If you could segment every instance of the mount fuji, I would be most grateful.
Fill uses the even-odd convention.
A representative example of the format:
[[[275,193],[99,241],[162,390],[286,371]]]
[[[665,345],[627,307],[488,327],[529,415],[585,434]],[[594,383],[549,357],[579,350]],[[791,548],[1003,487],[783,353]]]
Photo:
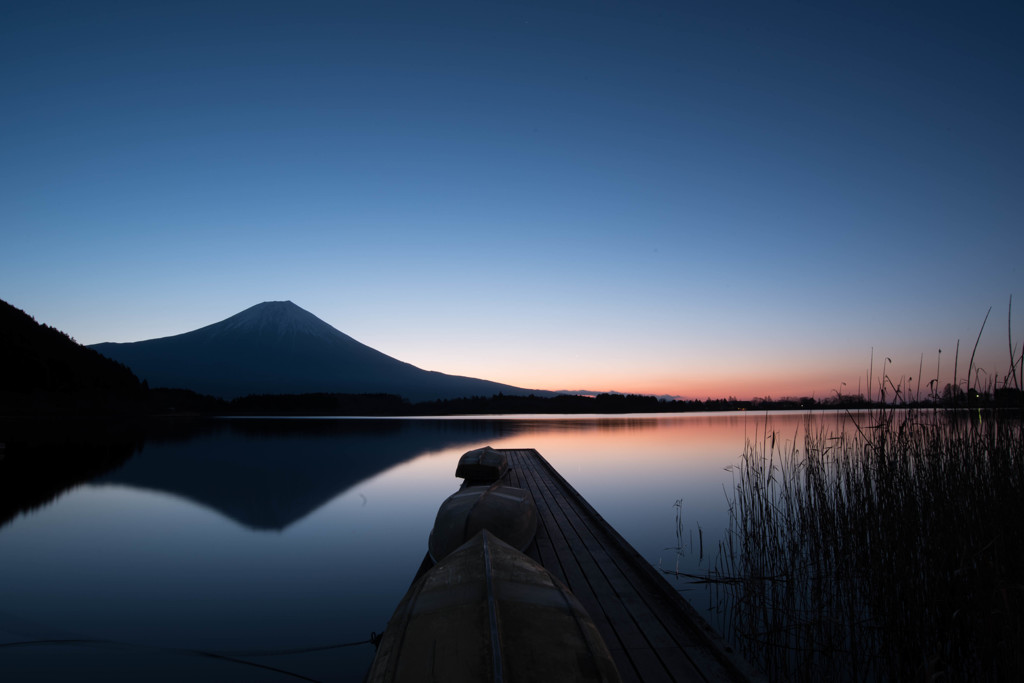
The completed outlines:
[[[551,392],[530,390],[485,380],[427,371],[382,353],[351,338],[288,300],[261,303],[217,323],[180,335],[129,343],[100,343],[88,347],[127,366],[152,387],[182,388],[227,399],[253,394],[343,393],[351,394],[388,393],[416,401],[500,394],[551,396]]]

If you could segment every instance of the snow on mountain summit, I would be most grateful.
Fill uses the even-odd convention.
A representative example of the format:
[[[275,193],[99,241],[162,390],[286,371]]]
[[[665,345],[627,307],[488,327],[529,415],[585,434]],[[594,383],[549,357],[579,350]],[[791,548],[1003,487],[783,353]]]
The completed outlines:
[[[216,334],[242,332],[264,336],[310,336],[332,338],[345,335],[324,321],[290,301],[270,301],[255,305],[218,323],[208,326],[205,331]]]

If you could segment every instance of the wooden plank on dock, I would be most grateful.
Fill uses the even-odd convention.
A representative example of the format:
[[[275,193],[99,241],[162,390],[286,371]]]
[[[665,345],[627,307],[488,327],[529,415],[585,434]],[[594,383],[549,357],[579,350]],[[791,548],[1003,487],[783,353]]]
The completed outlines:
[[[624,539],[587,502],[535,449],[504,449],[509,461],[508,484],[530,490],[538,507],[539,519],[537,536],[526,552],[566,584],[590,613],[613,656],[623,681],[741,681],[762,680],[761,676],[724,642],[683,597]]]

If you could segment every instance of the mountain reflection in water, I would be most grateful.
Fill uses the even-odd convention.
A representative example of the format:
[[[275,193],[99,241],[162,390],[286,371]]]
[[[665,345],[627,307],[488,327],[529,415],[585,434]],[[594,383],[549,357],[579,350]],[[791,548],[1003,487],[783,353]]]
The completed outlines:
[[[163,441],[148,442],[143,450],[117,470],[94,479],[92,485],[117,484],[169,493],[199,503],[249,528],[261,530],[283,530],[362,481],[424,453],[476,443],[478,436],[443,421],[353,420],[304,420],[226,419],[205,423],[200,430]],[[496,437],[495,426],[480,425],[481,430]],[[179,438],[188,438],[188,449],[179,448]]]
[[[98,419],[9,419],[0,421],[0,442],[4,445],[0,453],[0,529],[19,515],[49,504],[65,492],[119,466],[143,447],[144,431],[138,424]]]

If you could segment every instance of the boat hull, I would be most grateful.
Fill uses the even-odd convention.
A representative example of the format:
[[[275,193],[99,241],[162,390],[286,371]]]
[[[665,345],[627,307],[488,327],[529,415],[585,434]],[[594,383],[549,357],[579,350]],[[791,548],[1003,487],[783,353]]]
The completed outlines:
[[[474,485],[491,484],[502,478],[508,472],[507,455],[490,447],[485,447],[470,451],[461,456],[456,469],[456,477],[463,478],[467,485]]]
[[[620,681],[613,660],[591,617],[569,590],[539,564],[486,531],[481,531],[418,580],[400,603],[386,629],[367,680],[374,683],[437,681],[461,682],[588,681]]]
[[[439,508],[429,539],[428,548],[431,559],[436,563],[481,531],[486,529],[506,543],[521,551],[526,549],[535,536],[538,514],[531,492],[523,489],[495,484],[490,486],[476,486],[464,487],[447,498]]]

